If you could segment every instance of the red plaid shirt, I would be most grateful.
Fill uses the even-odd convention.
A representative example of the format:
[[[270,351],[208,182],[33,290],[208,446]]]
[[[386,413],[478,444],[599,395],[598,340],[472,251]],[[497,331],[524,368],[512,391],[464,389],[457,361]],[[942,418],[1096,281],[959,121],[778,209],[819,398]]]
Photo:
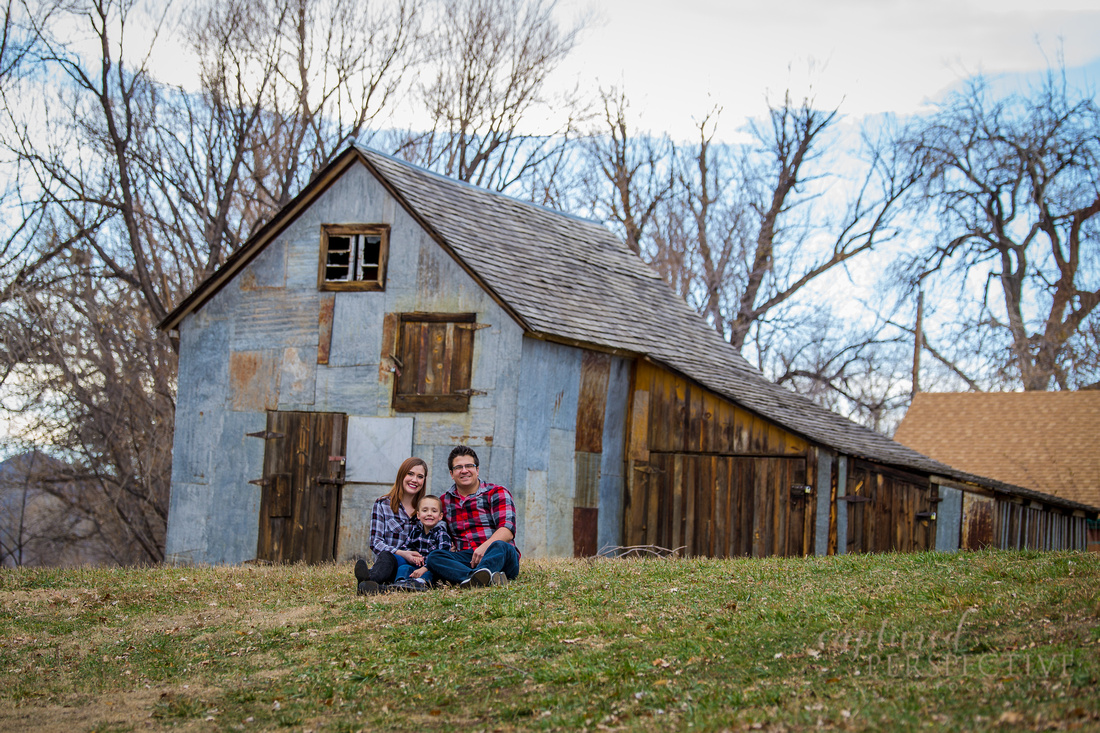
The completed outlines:
[[[508,528],[515,538],[516,532],[516,515],[513,497],[505,487],[481,481],[478,488],[471,496],[462,497],[453,484],[441,497],[444,518],[455,542],[455,550],[472,550],[485,541],[500,527]],[[515,546],[514,541],[508,541]]]

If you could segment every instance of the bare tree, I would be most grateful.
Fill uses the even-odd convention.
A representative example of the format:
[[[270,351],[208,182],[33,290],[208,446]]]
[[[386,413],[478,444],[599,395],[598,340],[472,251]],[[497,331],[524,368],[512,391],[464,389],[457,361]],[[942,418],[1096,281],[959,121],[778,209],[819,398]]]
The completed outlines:
[[[732,344],[741,349],[754,325],[770,311],[803,291],[812,281],[898,235],[896,221],[901,197],[917,180],[895,148],[865,134],[862,177],[847,185],[851,192],[839,206],[832,202],[839,215],[814,206],[829,186],[839,182],[825,170],[813,168],[820,153],[823,134],[837,122],[837,112],[820,112],[807,100],[796,106],[788,95],[781,106],[771,108],[768,126],[752,125],[759,147],[749,155],[746,180],[754,190],[751,204],[754,215],[754,241],[747,249],[736,282],[736,309],[726,314],[724,330]]]
[[[38,450],[30,450],[0,463],[0,566],[36,565],[41,566],[73,566],[114,560],[117,554],[106,538],[96,531],[98,527],[74,507],[84,499],[80,485],[65,478],[68,471],[64,463]]]
[[[599,128],[584,141],[584,153],[587,159],[580,182],[584,204],[595,216],[620,231],[628,247],[636,253],[642,254],[642,244],[651,227],[660,207],[670,196],[674,187],[673,146],[667,135],[658,137],[648,134],[635,134],[628,120],[629,103],[623,90],[614,88],[600,91],[602,110]]]
[[[612,223],[673,288],[739,350],[745,351],[769,376],[873,426],[888,430],[899,399],[901,379],[893,365],[895,346],[902,333],[883,319],[832,315],[827,307],[814,301],[818,284],[857,257],[898,236],[901,198],[917,178],[890,135],[862,135],[859,158],[835,134],[838,112],[817,110],[808,99],[797,105],[788,97],[771,109],[765,122],[748,125],[754,142],[746,145],[722,144],[716,137],[721,110],[715,109],[696,121],[697,139],[681,145],[632,133],[625,119],[626,98],[618,92],[604,95],[604,127],[589,144],[589,179],[600,181],[591,211]],[[845,170],[859,170],[854,180],[832,172],[837,159]]]
[[[1068,389],[1095,381],[1100,374],[1092,338],[1100,295],[1098,228],[1100,216],[1100,110],[1090,94],[1078,94],[1069,89],[1063,76],[1050,72],[1041,87],[1028,94],[996,95],[984,79],[978,78],[949,98],[934,115],[920,122],[905,143],[923,169],[922,209],[934,223],[935,241],[908,264],[911,279],[932,273],[941,290],[969,294],[968,282],[985,282],[979,308],[960,308],[959,333],[981,343],[981,349],[949,359],[971,374],[971,382],[1002,376],[1027,390]]]
[[[538,180],[537,169],[562,165],[577,133],[577,100],[573,97],[562,100],[550,99],[545,90],[547,79],[573,49],[584,26],[583,21],[563,29],[553,17],[554,0],[438,0],[432,33],[427,40],[429,67],[419,88],[420,100],[432,126],[427,132],[410,132],[396,146],[399,156],[454,178],[496,190],[509,190],[526,181]],[[539,128],[539,120],[555,118],[556,124]],[[528,190],[528,196],[538,201],[540,192]]]
[[[5,409],[20,411],[27,435],[48,436],[51,450],[66,457],[65,479],[95,488],[69,505],[114,550],[117,563],[142,563],[162,560],[170,474],[175,356],[170,342],[155,326],[178,299],[215,268],[353,138],[362,135],[400,83],[415,15],[401,0],[371,10],[348,0],[234,0],[197,9],[191,37],[203,71],[201,95],[159,84],[148,67],[148,47],[134,47],[132,30],[143,24],[157,35],[179,27],[164,15],[147,19],[125,0],[80,0],[60,6],[56,18],[33,17],[36,73],[28,76],[22,105],[5,100],[3,142],[10,155],[22,219],[11,232],[0,289],[0,373],[5,379]]]

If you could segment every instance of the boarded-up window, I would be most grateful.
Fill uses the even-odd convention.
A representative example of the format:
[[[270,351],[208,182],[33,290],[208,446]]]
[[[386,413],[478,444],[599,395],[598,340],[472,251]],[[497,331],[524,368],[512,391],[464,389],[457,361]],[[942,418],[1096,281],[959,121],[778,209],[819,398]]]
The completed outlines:
[[[384,290],[389,229],[386,225],[364,225],[323,225],[321,232],[321,254],[319,276],[319,290]]]
[[[469,405],[474,332],[478,329],[475,314],[442,314],[409,313],[401,315],[397,344],[398,373],[393,400],[394,409],[402,411],[465,412]]]

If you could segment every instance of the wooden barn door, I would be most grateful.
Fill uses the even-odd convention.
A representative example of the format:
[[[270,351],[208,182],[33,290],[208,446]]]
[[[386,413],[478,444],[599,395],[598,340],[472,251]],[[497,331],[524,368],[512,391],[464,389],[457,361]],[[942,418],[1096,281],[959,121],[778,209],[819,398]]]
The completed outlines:
[[[649,464],[635,469],[634,491],[628,508],[627,545],[647,544],[670,548],[683,548],[686,555],[722,557],[739,556],[804,556],[812,549],[813,505],[802,488],[807,482],[805,458],[729,456],[680,454],[651,454]]]
[[[346,415],[335,413],[270,411],[265,438],[264,476],[260,483],[262,487],[257,554],[258,559],[276,562],[304,562],[313,564],[334,560],[341,497],[346,439]]]
[[[848,518],[847,552],[851,553],[870,552],[908,552],[929,550],[935,547],[935,522],[933,518],[938,501],[936,489],[925,479],[854,460],[849,473],[844,502],[847,506]]]

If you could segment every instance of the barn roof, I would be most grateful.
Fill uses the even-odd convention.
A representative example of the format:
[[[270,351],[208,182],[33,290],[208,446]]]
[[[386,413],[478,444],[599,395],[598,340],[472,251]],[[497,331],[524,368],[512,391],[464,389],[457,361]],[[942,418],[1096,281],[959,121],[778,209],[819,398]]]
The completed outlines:
[[[163,320],[161,328],[175,328],[187,313],[197,308],[241,268],[326,185],[325,181],[344,171],[354,157],[364,163],[405,207],[528,331],[541,337],[637,355],[659,362],[738,404],[813,441],[852,456],[965,481],[990,482],[944,464],[821,407],[811,401],[771,382],[749,363],[661,280],[659,276],[602,224],[558,212],[451,179],[363,147],[353,147],[339,157],[262,231]],[[1050,499],[1015,487],[996,485],[1001,490]]]
[[[896,434],[896,440],[956,468],[1093,506],[1100,506],[1100,402],[1100,391],[1062,392],[981,393],[922,393],[917,395]]]

